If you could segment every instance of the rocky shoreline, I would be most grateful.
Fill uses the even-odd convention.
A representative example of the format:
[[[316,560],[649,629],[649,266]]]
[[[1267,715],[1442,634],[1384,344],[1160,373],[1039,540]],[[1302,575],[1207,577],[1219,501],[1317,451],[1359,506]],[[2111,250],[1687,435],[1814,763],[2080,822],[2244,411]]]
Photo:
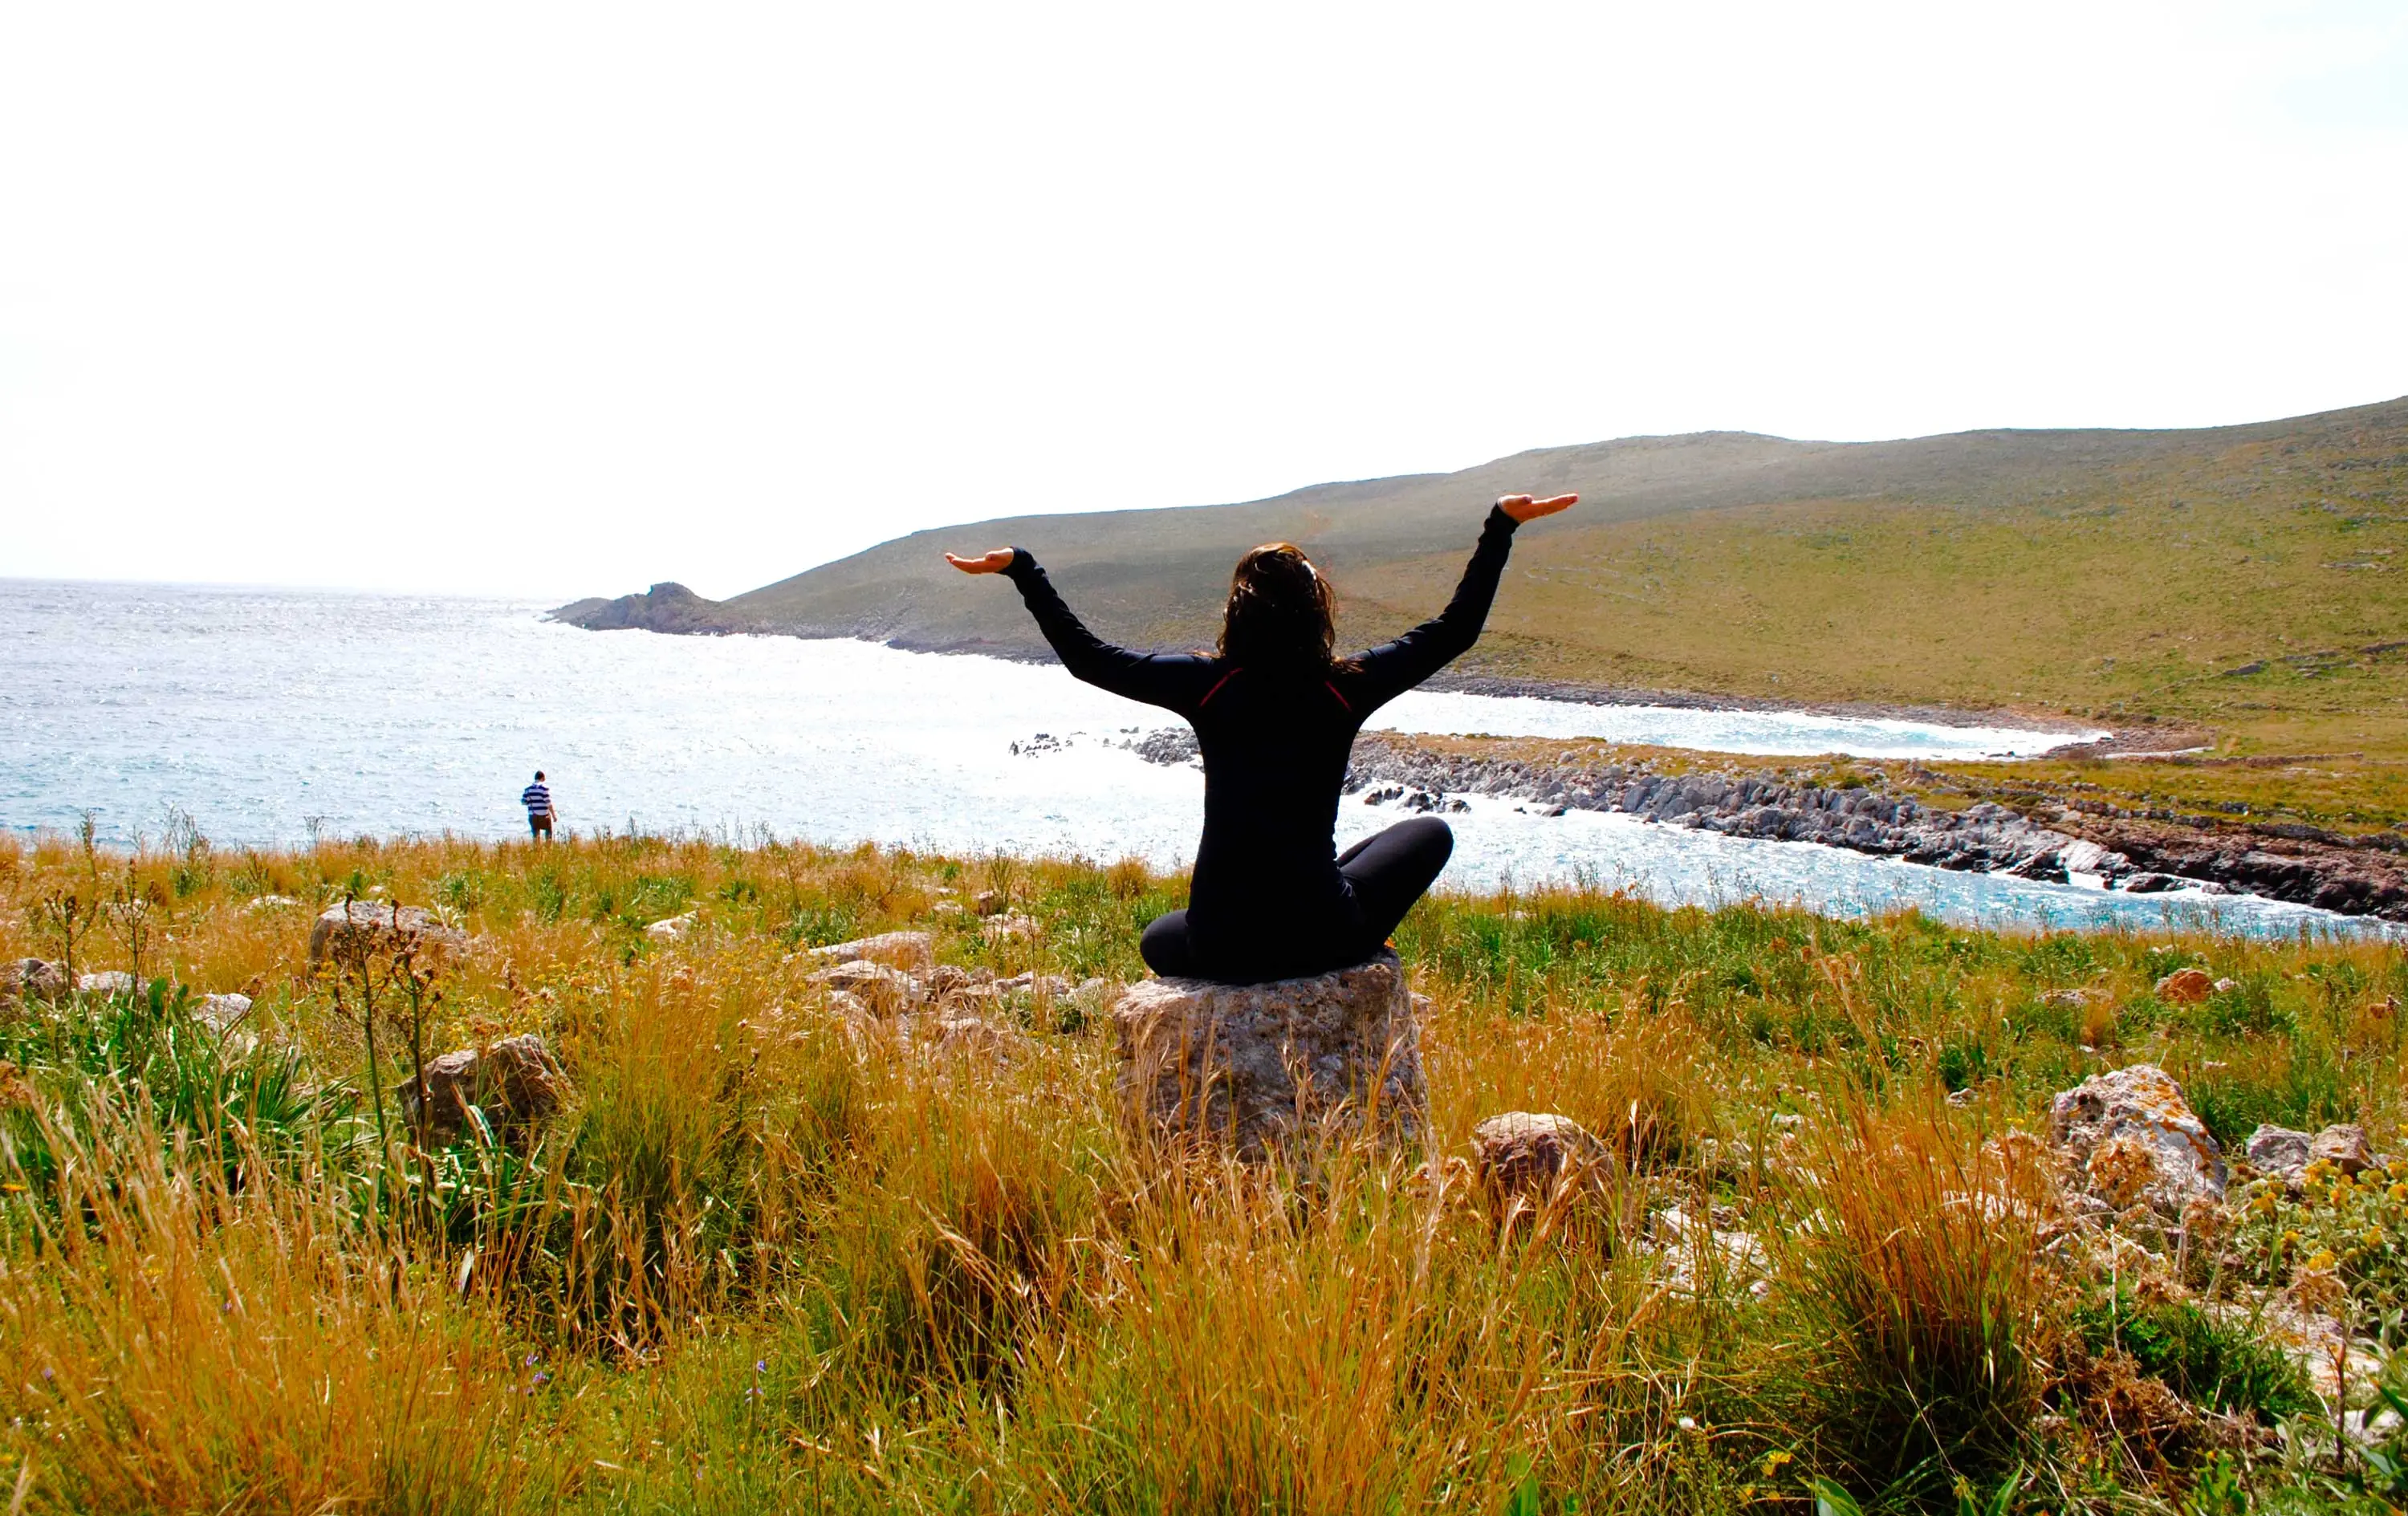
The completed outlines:
[[[1345,789],[1370,803],[1440,811],[1474,794],[1520,800],[1559,815],[1575,809],[1632,814],[1651,822],[1760,839],[1811,842],[1943,868],[2148,894],[2177,890],[2249,894],[2344,914],[2408,922],[2408,837],[2351,837],[2297,824],[2241,825],[2135,812],[2084,800],[2022,811],[1987,800],[1956,811],[1868,782],[1827,786],[1749,770],[1739,763],[1677,774],[1643,757],[1622,755],[1599,764],[1566,750],[1552,763],[1513,756],[1444,751],[1396,734],[1367,732],[1357,740]]]

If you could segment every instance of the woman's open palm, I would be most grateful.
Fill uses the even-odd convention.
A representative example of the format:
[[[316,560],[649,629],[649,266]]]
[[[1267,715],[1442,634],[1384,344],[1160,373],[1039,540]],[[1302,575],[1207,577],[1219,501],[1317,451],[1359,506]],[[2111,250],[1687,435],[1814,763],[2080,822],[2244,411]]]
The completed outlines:
[[[1567,509],[1580,499],[1577,493],[1569,493],[1551,497],[1537,498],[1525,494],[1502,496],[1495,503],[1517,522],[1525,522]]]
[[[965,558],[950,552],[945,553],[946,560],[957,569],[967,574],[984,574],[999,572],[1009,567],[1014,557],[1014,549],[1004,548],[991,551],[976,558]]]

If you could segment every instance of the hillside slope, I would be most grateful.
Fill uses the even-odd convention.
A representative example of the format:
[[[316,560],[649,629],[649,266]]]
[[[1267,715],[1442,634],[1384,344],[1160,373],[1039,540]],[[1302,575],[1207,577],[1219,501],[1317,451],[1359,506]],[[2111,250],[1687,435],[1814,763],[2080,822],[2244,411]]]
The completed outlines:
[[[957,579],[939,554],[1009,541],[1030,547],[1099,632],[1132,644],[1198,645],[1211,639],[1230,563],[1246,546],[1281,536],[1305,543],[1340,585],[1347,640],[1370,641],[1426,615],[1445,598],[1489,498],[1515,490],[1582,493],[1578,510],[1526,529],[1488,636],[1465,665],[1468,672],[1762,699],[1920,703],[2211,722],[2270,740],[2408,746],[2408,599],[2396,578],[2408,536],[2408,399],[2284,421],[2192,431],[1992,431],[1879,443],[1828,444],[1721,432],[1534,451],[1453,474],[1322,485],[1257,503],[1178,509],[1008,518],[913,534],[718,604],[678,602],[675,628],[779,631],[1021,655],[1042,651],[1013,594]],[[608,620],[650,625],[623,600]]]

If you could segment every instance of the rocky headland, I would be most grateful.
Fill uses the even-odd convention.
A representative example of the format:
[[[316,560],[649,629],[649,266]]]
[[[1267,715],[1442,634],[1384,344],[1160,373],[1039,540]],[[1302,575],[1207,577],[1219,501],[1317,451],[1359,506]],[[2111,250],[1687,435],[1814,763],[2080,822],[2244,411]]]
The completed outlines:
[[[588,597],[550,611],[551,620],[590,630],[645,630],[673,635],[716,636],[766,630],[756,619],[724,603],[704,598],[679,582],[667,581],[653,584],[646,593],[610,598]]]

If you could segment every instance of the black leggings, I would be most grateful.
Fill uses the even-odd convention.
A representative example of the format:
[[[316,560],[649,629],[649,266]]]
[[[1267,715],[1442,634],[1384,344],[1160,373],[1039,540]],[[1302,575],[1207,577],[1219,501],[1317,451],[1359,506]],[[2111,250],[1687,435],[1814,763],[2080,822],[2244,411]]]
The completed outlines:
[[[1440,872],[1452,853],[1452,829],[1434,816],[1404,821],[1349,847],[1336,861],[1350,884],[1359,915],[1352,929],[1319,940],[1300,931],[1293,939],[1252,941],[1245,964],[1213,963],[1193,944],[1185,909],[1174,910],[1152,922],[1141,937],[1140,956],[1157,975],[1247,983],[1315,974],[1362,962],[1380,948]]]

